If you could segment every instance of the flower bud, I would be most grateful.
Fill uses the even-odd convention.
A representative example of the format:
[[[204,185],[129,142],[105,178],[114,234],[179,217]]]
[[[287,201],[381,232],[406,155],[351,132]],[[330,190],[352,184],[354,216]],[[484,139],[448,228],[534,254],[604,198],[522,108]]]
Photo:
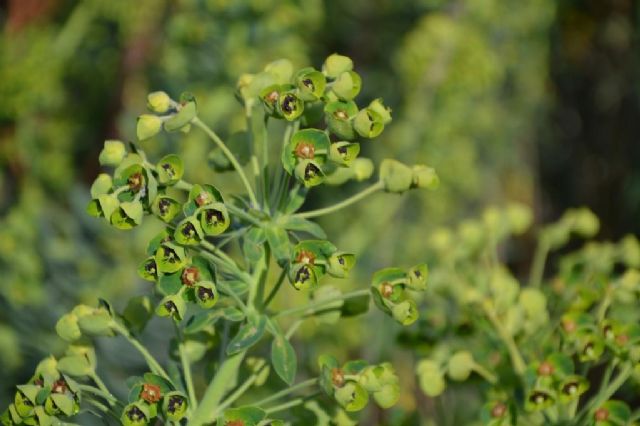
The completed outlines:
[[[79,339],[83,335],[78,324],[78,320],[77,316],[72,313],[67,313],[60,318],[57,322],[55,328],[58,335],[64,340],[68,342],[72,342]]]
[[[362,181],[370,178],[373,173],[375,167],[373,163],[370,159],[366,158],[356,158],[353,163],[352,167],[354,172],[354,179],[357,181]]]
[[[265,66],[264,71],[272,75],[276,83],[281,84],[285,84],[289,83],[292,77],[293,73],[293,66],[291,62],[287,59],[281,59],[273,61]]]
[[[138,117],[137,124],[136,132],[138,140],[142,141],[150,138],[154,136],[160,132],[163,123],[162,119],[154,115],[147,114],[143,114]]]
[[[418,364],[416,368],[416,372],[419,378],[420,387],[426,395],[433,398],[438,396],[444,392],[446,385],[443,374],[438,363],[429,359],[423,359]]]
[[[380,135],[384,129],[384,125],[380,116],[374,111],[368,108],[366,108],[359,111],[355,117],[353,124],[355,131],[361,136],[367,138],[374,138]]]
[[[410,167],[398,161],[391,159],[386,159],[382,161],[380,168],[380,180],[383,182],[385,191],[395,193],[401,193],[410,189],[413,181],[413,172]]]
[[[412,168],[412,187],[421,188],[432,189],[436,189],[439,185],[439,178],[434,169],[430,167],[423,165],[414,165]]]
[[[475,366],[475,362],[472,355],[469,351],[459,351],[449,358],[448,365],[448,374],[451,379],[458,381],[464,381],[468,379],[473,370]]]
[[[78,324],[83,333],[92,336],[97,336],[112,335],[113,320],[109,312],[104,308],[91,309],[93,310],[88,314],[79,316],[78,320]]]
[[[376,113],[380,116],[382,120],[382,124],[387,125],[392,121],[391,113],[391,109],[385,106],[384,105],[381,98],[379,98],[374,100],[370,103],[368,108]]]
[[[142,222],[144,214],[142,203],[139,201],[128,201],[120,203],[120,208],[114,211],[111,216],[110,220],[113,226],[119,229],[124,229],[122,230],[130,229],[138,225]]]
[[[105,140],[103,148],[99,155],[99,163],[103,166],[112,166],[117,167],[122,161],[126,155],[126,150],[125,146],[121,141],[115,140]]]
[[[332,91],[341,100],[349,101],[354,99],[357,96],[361,89],[361,77],[356,72],[350,71],[345,71],[338,76],[331,86]]]
[[[148,94],[147,99],[147,105],[150,111],[155,113],[162,114],[168,112],[172,105],[172,100],[166,92],[162,91],[156,91]]]
[[[336,54],[333,54],[326,58],[322,68],[323,73],[330,78],[335,78],[344,72],[351,71],[353,68],[353,64],[352,60],[348,57]]]
[[[105,195],[111,190],[113,182],[111,176],[105,173],[100,173],[97,177],[93,183],[90,190],[91,196],[93,199],[97,199],[101,195]]]

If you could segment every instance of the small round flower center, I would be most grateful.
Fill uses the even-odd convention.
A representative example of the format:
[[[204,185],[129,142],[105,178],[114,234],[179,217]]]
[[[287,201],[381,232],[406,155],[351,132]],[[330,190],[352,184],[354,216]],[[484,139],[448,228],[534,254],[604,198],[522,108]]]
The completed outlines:
[[[494,418],[499,418],[503,417],[507,410],[506,404],[499,402],[494,405],[494,406],[491,411],[491,416]]]
[[[567,333],[571,333],[575,331],[577,327],[576,323],[572,320],[568,319],[566,319],[562,321],[562,325],[564,329]]]
[[[341,387],[344,386],[345,381],[344,374],[342,370],[338,368],[333,368],[331,371],[331,378],[333,385],[337,387]]]
[[[296,157],[306,159],[313,159],[315,155],[315,148],[312,144],[304,142],[300,142],[296,147],[295,152]]]
[[[309,78],[305,79],[302,82],[304,85],[306,87],[312,91],[314,90],[314,85],[311,79]]]
[[[296,108],[296,103],[295,105],[296,97],[290,94],[287,94],[284,99],[283,101],[282,108],[286,113],[290,113],[294,111]]]
[[[210,203],[210,194],[206,192],[200,192],[194,201],[198,206],[202,206],[207,204]]]
[[[59,379],[53,383],[51,392],[53,393],[57,393],[61,394],[66,392],[68,388],[66,383],[64,379]]]
[[[196,267],[192,266],[191,267],[185,268],[182,273],[181,278],[182,283],[187,286],[191,286],[198,282],[200,274],[199,275],[199,271]]]
[[[213,209],[209,209],[205,211],[205,216],[207,223],[214,225],[218,224],[219,223],[224,222],[224,218],[222,212]]]
[[[609,416],[609,411],[605,408],[598,408],[594,414],[594,417],[596,421],[604,421],[608,420]]]
[[[618,345],[623,346],[628,343],[629,339],[629,337],[625,334],[621,334],[616,337],[615,340]]]
[[[380,285],[380,293],[381,293],[383,297],[388,298],[393,294],[393,287],[389,282],[385,282]]]
[[[158,402],[161,398],[161,391],[158,385],[148,384],[144,383],[140,397],[149,403],[153,403]]]
[[[273,104],[278,100],[279,96],[278,92],[274,90],[265,96],[265,98],[264,98],[268,103]]]
[[[212,290],[208,288],[204,287],[199,287],[198,290],[198,296],[200,300],[206,301],[214,298],[214,294]]]
[[[313,265],[315,261],[315,255],[311,252],[306,250],[302,250],[297,254],[296,259],[295,259],[297,263],[308,264],[309,264]]]
[[[138,172],[133,174],[129,177],[127,181],[130,188],[132,190],[136,192],[140,191],[142,187],[144,180],[144,178],[141,172]]]
[[[349,118],[347,113],[343,110],[338,110],[334,112],[334,117],[335,117],[340,120],[346,120]]]
[[[554,367],[550,363],[545,361],[546,362],[541,363],[538,368],[537,371],[538,375],[543,376],[550,376],[554,371]]]

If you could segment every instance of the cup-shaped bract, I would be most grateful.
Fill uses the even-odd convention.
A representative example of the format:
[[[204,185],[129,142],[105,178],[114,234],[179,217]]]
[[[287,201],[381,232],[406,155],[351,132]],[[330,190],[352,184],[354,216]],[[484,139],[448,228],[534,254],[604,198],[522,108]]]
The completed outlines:
[[[450,378],[456,381],[466,381],[473,371],[475,367],[475,362],[472,354],[469,351],[463,350],[455,353],[449,358],[447,371]]]
[[[226,206],[222,203],[218,202],[205,206],[199,211],[198,215],[200,219],[200,225],[205,234],[213,236],[218,235],[227,230],[230,225],[231,221]]]
[[[358,113],[358,106],[352,101],[343,102],[341,101],[336,101],[325,104],[325,120],[330,131],[339,138],[347,140],[352,140],[357,136],[353,127],[353,121]]]
[[[444,379],[444,374],[441,369],[439,364],[435,361],[430,359],[422,359],[416,367],[416,372],[418,376],[420,387],[427,396],[434,397],[438,396],[446,389],[446,383]]]
[[[416,188],[435,189],[439,186],[440,181],[438,176],[434,169],[425,165],[414,165],[412,168],[412,187]]]
[[[138,225],[142,222],[144,215],[144,209],[140,201],[135,200],[133,201],[127,201],[120,203],[119,208],[113,212],[110,218],[111,224],[118,229],[130,229]]]
[[[590,386],[586,378],[576,375],[570,375],[563,379],[560,383],[558,387],[558,397],[560,402],[564,404],[575,400],[578,398],[588,390]]]
[[[282,163],[284,168],[292,175],[296,165],[305,160],[313,160],[316,164],[321,165],[326,161],[331,146],[329,138],[325,132],[317,129],[304,129],[296,132],[291,138],[283,150],[282,155]]]
[[[184,171],[184,166],[181,158],[178,155],[170,154],[165,156],[157,163],[156,170],[158,174],[158,180],[161,185],[172,185],[178,182],[182,178]]]
[[[159,244],[155,252],[155,259],[158,270],[163,273],[173,273],[178,271],[185,265],[186,255],[184,248],[167,241]]]
[[[105,173],[102,173],[97,176],[92,185],[90,191],[92,199],[96,199],[102,195],[108,194],[112,188],[113,184],[113,180],[112,180],[111,176]]]
[[[418,291],[422,291],[426,290],[427,281],[428,275],[428,268],[425,263],[421,263],[410,268],[407,272],[407,280],[406,284],[410,289]]]
[[[294,174],[297,179],[302,182],[305,187],[311,187],[319,185],[324,181],[325,175],[320,164],[314,160],[303,160],[299,161],[294,170]]]
[[[391,113],[391,109],[385,106],[381,98],[377,98],[369,104],[368,108],[378,114],[381,118],[384,125],[389,124],[392,120]]]
[[[140,426],[147,425],[151,419],[151,418],[148,406],[146,404],[139,402],[133,402],[125,407],[121,416],[120,420],[124,426]]]
[[[287,91],[280,94],[277,105],[277,111],[285,120],[290,121],[294,121],[302,115],[304,111],[304,101],[298,97],[295,91]]]
[[[369,396],[367,392],[359,383],[352,381],[348,381],[343,386],[336,389],[334,393],[334,396],[339,405],[349,412],[358,411],[362,410],[368,403]]]
[[[166,195],[158,195],[154,200],[151,207],[151,211],[164,222],[167,223],[171,222],[182,210],[182,205],[178,201],[171,197]]]
[[[186,311],[186,304],[181,295],[170,295],[166,296],[161,300],[156,309],[156,315],[163,317],[170,317],[177,321],[181,321],[183,318]]]
[[[317,276],[310,264],[294,264],[291,268],[289,274],[289,278],[291,283],[295,289],[299,290],[312,288],[316,286],[317,282]]]
[[[354,254],[351,253],[341,252],[334,253],[328,258],[326,271],[331,275],[339,278],[343,278],[347,277],[350,271],[355,264],[356,259]]]
[[[371,139],[380,135],[384,129],[383,118],[371,108],[364,108],[357,113],[353,122],[353,126],[356,132],[362,137]]]
[[[322,73],[312,68],[303,68],[296,73],[295,80],[298,91],[299,98],[305,101],[314,101],[320,99],[324,93],[326,85],[326,78]]]
[[[207,309],[213,307],[217,302],[219,298],[218,293],[216,287],[214,283],[210,281],[199,281],[195,286],[194,290],[197,304],[202,307]]]
[[[336,143],[331,144],[329,152],[329,159],[333,162],[342,166],[348,167],[352,165],[354,161],[357,157],[360,151],[360,145],[357,143],[353,143],[344,141],[334,142]]]
[[[166,394],[163,399],[162,410],[166,417],[171,421],[177,422],[182,419],[185,415],[187,411],[188,407],[188,401],[185,395],[180,392],[173,391]]]

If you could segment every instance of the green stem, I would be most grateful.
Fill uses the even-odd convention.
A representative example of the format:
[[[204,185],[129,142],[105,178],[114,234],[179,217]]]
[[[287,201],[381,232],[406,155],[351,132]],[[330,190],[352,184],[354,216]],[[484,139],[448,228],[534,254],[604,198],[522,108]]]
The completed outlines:
[[[309,397],[300,397],[288,402],[284,403],[271,407],[265,409],[266,414],[270,414],[275,413],[293,407],[297,406],[309,400],[311,398]]]
[[[113,329],[125,338],[143,357],[147,363],[152,372],[161,376],[170,382],[172,381],[169,376],[163,368],[157,361],[141,343],[131,335],[129,331],[122,325],[114,321]]]
[[[183,180],[179,180],[178,182],[174,184],[174,188],[185,191],[189,192],[193,188],[193,184],[190,183]]]
[[[191,366],[186,354],[185,349],[184,343],[180,343],[178,347],[179,349],[179,354],[183,371],[183,374],[186,387],[190,402],[190,409],[197,409],[197,400],[194,387],[191,370]],[[181,335],[179,337],[180,341],[182,341]]]
[[[201,426],[214,420],[213,414],[227,390],[230,382],[232,382],[233,378],[237,373],[244,357],[246,351],[242,351],[227,358],[220,366],[207,388],[199,406],[195,411],[192,417],[187,424],[187,426]]]
[[[263,304],[263,309],[266,309],[276,295],[279,289],[284,281],[284,279],[287,275],[288,267],[283,267],[285,268],[282,268],[281,272],[276,282],[267,297],[264,301]]]
[[[473,370],[481,376],[491,384],[496,384],[498,379],[497,379],[496,375],[483,366],[479,364],[474,362],[473,366]]]
[[[234,155],[216,133],[197,117],[196,117],[191,121],[194,125],[202,129],[216,144],[222,151],[233,166],[240,177],[246,189],[252,204],[255,208],[259,208],[259,203],[243,169]]]
[[[331,206],[319,209],[296,214],[293,216],[307,219],[324,215],[329,214],[349,206],[384,188],[384,185],[382,181],[378,181],[367,188],[356,194],[338,203]]]
[[[281,311],[275,314],[272,318],[282,317],[283,316],[301,314],[305,315],[309,315],[313,314],[315,310],[320,307],[338,301],[356,297],[364,296],[369,294],[369,289],[365,290],[359,290],[343,294],[333,297],[325,299],[310,303],[304,306],[299,307],[295,307]]]
[[[117,400],[111,393],[108,388],[99,376],[94,372],[88,376],[96,383],[96,384],[101,391],[106,395],[105,399],[106,399],[111,403],[115,402]]]
[[[612,382],[603,390],[602,390],[591,399],[581,411],[582,412],[578,415],[574,424],[580,425],[583,417],[586,416],[592,415],[595,410],[603,403],[611,398],[615,393],[628,379],[633,371],[633,367],[631,363],[627,362]]]
[[[80,390],[102,398],[109,402],[110,405],[113,406],[117,404],[118,400],[107,390],[106,392],[100,389],[92,387],[87,385],[79,384],[78,386]]]
[[[247,306],[237,294],[228,286],[224,282],[220,281],[217,284],[221,291],[229,296],[234,299],[240,310],[242,310],[245,315],[248,315],[249,311]]]
[[[230,212],[240,217],[258,227],[262,227],[262,223],[257,219],[253,217],[249,214],[240,208],[231,204],[225,204],[225,205]]]
[[[230,406],[248,390],[255,382],[258,378],[261,373],[266,367],[266,364],[250,376],[230,395],[218,406],[214,412],[213,419],[224,412],[224,410]]]
[[[492,307],[486,303],[482,303],[482,307],[485,314],[492,324],[498,333],[499,336],[503,342],[507,347],[515,372],[520,376],[522,376],[526,369],[526,364],[511,334],[505,329],[500,321],[497,317]]]
[[[313,378],[299,383],[291,387],[287,388],[257,402],[250,404],[254,406],[260,407],[264,406],[264,405],[282,398],[301,389],[312,386],[316,385],[318,382],[318,378]]]
[[[542,280],[544,275],[544,270],[546,261],[550,248],[544,239],[541,239],[537,245],[530,273],[529,285],[535,288],[541,287]]]

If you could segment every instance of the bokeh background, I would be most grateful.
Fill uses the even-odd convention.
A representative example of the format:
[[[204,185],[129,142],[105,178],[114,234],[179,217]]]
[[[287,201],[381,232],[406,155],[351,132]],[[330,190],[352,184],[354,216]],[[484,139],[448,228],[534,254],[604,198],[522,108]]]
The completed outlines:
[[[409,163],[424,162],[436,168],[442,181],[439,191],[401,197],[383,195],[353,209],[340,221],[326,221],[330,238],[341,248],[363,254],[355,277],[365,286],[372,270],[394,263],[411,264],[424,259],[429,230],[475,216],[486,206],[517,200],[534,208],[537,224],[558,218],[567,207],[588,205],[601,219],[600,239],[615,239],[640,230],[640,3],[634,0],[349,0],[2,0],[0,10],[0,408],[8,405],[14,384],[26,381],[39,358],[65,349],[52,330],[57,318],[78,302],[94,303],[98,294],[121,306],[128,296],[148,291],[135,272],[146,243],[159,225],[147,224],[131,233],[111,229],[84,214],[89,185],[100,170],[97,158],[105,138],[135,140],[135,117],[144,111],[146,92],[162,89],[175,96],[186,89],[196,94],[202,118],[224,136],[243,126],[242,109],[233,96],[238,75],[258,71],[273,59],[288,58],[297,66],[320,66],[327,55],[336,52],[352,57],[363,80],[362,103],[381,96],[393,110],[394,121],[381,137],[363,146],[365,155],[378,159],[392,156]],[[335,348],[337,339],[348,343],[340,349],[352,357],[402,360],[406,355],[395,340],[396,328],[374,313],[375,334],[365,329],[361,320],[349,319],[337,337],[333,328],[302,329],[320,347]],[[224,180],[207,167],[206,158],[211,147],[202,134],[194,132],[144,149],[154,156],[170,150],[184,156],[191,181]],[[110,384],[118,391],[119,381],[133,371],[140,361],[118,344],[99,344]],[[409,395],[416,384],[404,383],[408,394],[384,422],[414,424],[406,414],[421,403]],[[356,191],[356,183],[339,188],[313,190],[309,209]],[[523,236],[518,270],[528,270],[532,235]],[[157,342],[162,328],[152,326],[146,341],[161,353],[167,346]],[[124,369],[121,357],[131,362]]]

